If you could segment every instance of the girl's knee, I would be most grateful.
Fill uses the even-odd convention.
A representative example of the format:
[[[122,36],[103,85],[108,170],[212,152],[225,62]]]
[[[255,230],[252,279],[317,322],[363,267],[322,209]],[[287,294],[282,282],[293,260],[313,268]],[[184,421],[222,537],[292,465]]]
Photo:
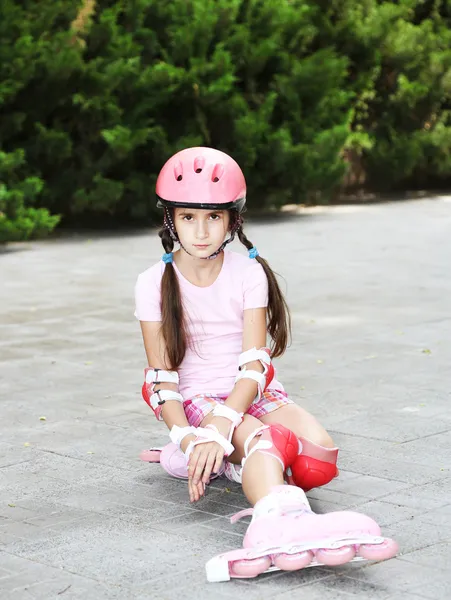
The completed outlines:
[[[328,433],[324,429],[324,431],[321,435],[316,438],[318,439],[313,439],[310,441],[312,441],[316,444],[325,448],[336,448],[334,441]]]
[[[278,423],[288,428],[299,438],[303,437],[320,446],[327,448],[336,448],[334,441],[325,429],[314,416],[298,405],[291,404],[266,415],[261,419],[265,424]]]

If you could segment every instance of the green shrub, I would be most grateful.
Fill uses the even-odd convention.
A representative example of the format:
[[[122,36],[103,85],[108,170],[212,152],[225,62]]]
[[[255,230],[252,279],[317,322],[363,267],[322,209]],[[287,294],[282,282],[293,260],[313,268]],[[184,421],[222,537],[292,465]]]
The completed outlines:
[[[79,1],[45,0],[19,3],[7,0],[0,7],[0,239],[21,239],[49,233],[62,215],[62,223],[150,221],[155,215],[153,187],[158,170],[173,152],[190,145],[211,145],[231,153],[244,168],[249,184],[249,205],[254,208],[277,207],[286,202],[324,202],[345,185],[363,185],[371,189],[392,189],[409,186],[441,185],[450,178],[451,18],[447,2],[403,0],[396,2],[333,0],[191,0]]]

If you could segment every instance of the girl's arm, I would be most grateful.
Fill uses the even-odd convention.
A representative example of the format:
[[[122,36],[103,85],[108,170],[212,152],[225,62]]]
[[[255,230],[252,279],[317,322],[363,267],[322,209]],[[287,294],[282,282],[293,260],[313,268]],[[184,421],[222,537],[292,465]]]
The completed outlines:
[[[266,328],[266,308],[246,309],[244,312],[242,352],[255,348],[261,348],[266,346],[267,329]],[[235,386],[224,404],[239,413],[246,413],[257,395],[258,390],[258,386],[256,382],[250,379],[242,379],[235,383]],[[224,417],[214,417],[212,422],[218,429],[221,434],[228,438],[231,426],[230,420]],[[263,374],[263,367],[259,361],[253,361],[246,364],[247,369],[257,371]]]
[[[166,352],[166,348],[164,340],[161,334],[161,322],[140,321],[146,355],[149,367],[154,369],[171,370],[165,361]],[[170,431],[174,425],[183,428],[189,426],[184,410],[183,405],[178,400],[168,400],[162,406],[161,416]],[[158,383],[155,388],[156,391],[163,390],[169,390],[178,392],[178,385],[169,383]],[[197,437],[194,435],[188,435],[182,440],[181,445],[182,450],[185,451],[190,441],[192,441]]]
[[[266,308],[257,308],[244,310],[243,337],[242,351],[244,352],[253,348],[261,348],[266,346],[266,339],[267,335],[266,324]],[[248,379],[242,379],[237,382],[234,387],[225,404],[238,412],[246,413],[257,395],[258,387],[255,381]],[[246,364],[247,370],[255,370],[263,374],[263,368],[260,361],[254,361]]]

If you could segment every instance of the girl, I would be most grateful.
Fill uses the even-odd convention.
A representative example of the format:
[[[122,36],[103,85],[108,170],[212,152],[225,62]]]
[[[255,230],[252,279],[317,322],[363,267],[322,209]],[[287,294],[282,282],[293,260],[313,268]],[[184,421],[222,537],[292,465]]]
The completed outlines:
[[[277,380],[272,358],[282,356],[287,346],[290,330],[289,311],[273,272],[244,233],[242,215],[246,200],[246,183],[239,165],[229,156],[214,148],[187,148],[169,159],[159,174],[156,187],[158,205],[164,209],[164,222],[160,235],[165,252],[161,261],[140,275],[135,288],[136,315],[140,322],[149,367],[145,369],[144,399],[169,428],[172,444],[164,449],[161,458],[170,473],[187,477],[190,502],[197,502],[201,498],[210,479],[223,471],[231,479],[242,481],[243,491],[254,508],[252,520],[244,539],[244,549],[217,557],[206,566],[209,580],[224,580],[232,577],[253,577],[272,568],[294,570],[315,564],[338,565],[357,558],[385,559],[397,552],[396,542],[381,538],[378,525],[366,516],[349,512],[317,515],[312,512],[304,491],[327,483],[337,474],[336,463],[338,451],[329,435],[316,419],[288,398],[281,383]],[[249,258],[225,249],[236,236],[248,251]],[[267,335],[271,340],[271,349],[266,348]],[[175,241],[181,248],[173,253]]]

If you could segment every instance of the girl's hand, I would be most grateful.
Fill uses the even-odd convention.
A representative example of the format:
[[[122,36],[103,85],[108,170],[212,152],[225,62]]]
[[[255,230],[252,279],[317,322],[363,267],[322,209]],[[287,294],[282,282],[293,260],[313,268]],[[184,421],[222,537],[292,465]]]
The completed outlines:
[[[224,458],[224,450],[221,445],[213,441],[200,444],[194,447],[189,459],[188,470],[189,481],[192,481],[193,491],[202,483],[205,490],[205,485],[209,482],[211,473],[218,473]]]
[[[188,488],[190,500],[190,502],[197,502],[205,493],[205,484],[201,481],[198,485],[194,485],[192,479],[188,479]]]

